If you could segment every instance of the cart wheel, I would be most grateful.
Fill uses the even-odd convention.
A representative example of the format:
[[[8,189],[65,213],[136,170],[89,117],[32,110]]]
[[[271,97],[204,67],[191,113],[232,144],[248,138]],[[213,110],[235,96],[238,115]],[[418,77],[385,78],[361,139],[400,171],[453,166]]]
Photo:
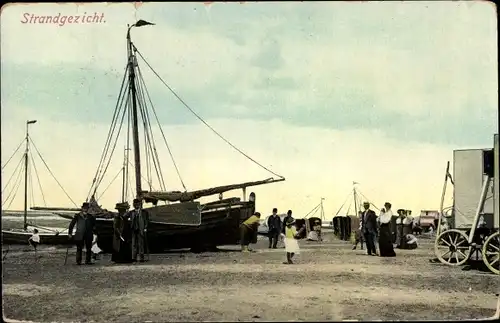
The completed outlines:
[[[500,232],[497,232],[487,238],[483,246],[482,253],[483,261],[490,271],[498,275],[500,274]]]
[[[462,265],[469,260],[472,248],[468,242],[468,237],[463,231],[452,229],[443,232],[439,235],[435,243],[435,253],[436,257],[440,260],[440,262],[447,265],[456,266]]]

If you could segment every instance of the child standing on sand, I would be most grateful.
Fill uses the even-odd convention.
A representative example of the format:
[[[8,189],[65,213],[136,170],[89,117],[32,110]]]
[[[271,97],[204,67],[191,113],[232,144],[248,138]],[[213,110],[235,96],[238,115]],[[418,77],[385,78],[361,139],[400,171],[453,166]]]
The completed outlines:
[[[93,240],[91,250],[93,259],[96,260],[98,259],[98,255],[102,250],[98,247],[97,242],[97,235],[94,234],[93,236]]]
[[[33,234],[28,240],[28,244],[34,248],[36,250],[38,245],[40,244],[40,237],[37,229],[35,229],[33,230]]]
[[[292,219],[287,219],[285,223],[285,233],[283,234],[286,254],[287,256],[287,261],[283,264],[293,264],[292,258],[293,258],[295,254],[299,254],[300,250],[299,245],[297,240],[298,236],[296,228],[294,227],[295,221]]]

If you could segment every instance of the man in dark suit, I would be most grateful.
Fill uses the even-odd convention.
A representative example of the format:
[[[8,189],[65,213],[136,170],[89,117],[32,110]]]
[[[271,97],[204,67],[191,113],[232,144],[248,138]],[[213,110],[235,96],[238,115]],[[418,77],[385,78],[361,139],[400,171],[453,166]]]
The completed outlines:
[[[92,252],[91,251],[93,239],[94,230],[95,226],[95,218],[92,214],[88,214],[89,204],[88,202],[83,203],[81,208],[81,212],[75,215],[71,222],[69,226],[68,235],[70,239],[73,237],[77,248],[76,257],[76,263],[81,266],[82,259],[83,247],[85,246],[86,251],[86,255],[85,264],[92,264],[91,261]],[[76,224],[76,231],[74,237],[72,234]]]
[[[269,248],[273,248],[276,249],[280,233],[281,233],[282,229],[282,225],[280,217],[277,213],[277,208],[274,208],[271,217],[270,215],[267,221],[268,229],[269,244]]]
[[[131,224],[132,238],[132,261],[137,261],[137,254],[139,254],[139,262],[144,262],[144,251],[148,248],[147,243],[147,233],[149,221],[149,216],[148,212],[142,209],[142,201],[139,199],[134,199],[133,204],[134,210],[129,211],[130,220]]]
[[[362,226],[361,230],[364,236],[368,255],[376,255],[375,241],[377,233],[377,217],[374,211],[370,210],[370,202],[364,202],[363,204],[364,210],[362,216]]]

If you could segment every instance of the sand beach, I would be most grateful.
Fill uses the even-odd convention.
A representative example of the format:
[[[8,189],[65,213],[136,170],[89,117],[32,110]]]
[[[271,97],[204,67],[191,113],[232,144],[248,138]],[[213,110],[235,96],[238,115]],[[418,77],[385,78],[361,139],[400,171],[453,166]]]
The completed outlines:
[[[423,240],[418,250],[399,250],[396,258],[388,259],[368,256],[361,250],[352,250],[350,243],[337,240],[329,233],[324,243],[301,241],[301,252],[295,265],[283,265],[284,249],[268,249],[266,240],[262,239],[254,246],[255,252],[246,254],[239,252],[237,246],[226,246],[219,252],[197,254],[181,251],[150,255],[150,261],[142,264],[128,265],[111,264],[109,255],[104,255],[92,266],[74,266],[74,248],[69,249],[68,263],[64,265],[66,249],[44,248],[37,254],[41,257],[35,261],[33,252],[22,251],[26,247],[11,247],[3,265],[3,290],[4,314],[7,318],[37,321],[75,321],[98,322],[125,321],[253,321],[296,320],[300,321],[323,320],[419,320],[446,319],[453,320],[492,317],[495,313],[498,301],[498,276],[477,271],[463,271],[458,268],[429,263],[428,259],[433,257],[432,242]]]

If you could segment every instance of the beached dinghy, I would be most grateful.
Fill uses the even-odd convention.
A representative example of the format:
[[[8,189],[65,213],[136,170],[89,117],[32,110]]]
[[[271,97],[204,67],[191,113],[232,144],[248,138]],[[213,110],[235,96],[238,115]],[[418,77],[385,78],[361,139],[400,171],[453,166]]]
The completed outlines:
[[[75,243],[68,238],[68,229],[60,228],[43,228],[36,226],[28,226],[26,230],[2,230],[2,244],[20,245],[24,245],[28,244],[28,240],[33,234],[33,230],[36,228],[40,237],[40,244],[45,245],[70,245]],[[76,229],[75,227],[74,233]]]

